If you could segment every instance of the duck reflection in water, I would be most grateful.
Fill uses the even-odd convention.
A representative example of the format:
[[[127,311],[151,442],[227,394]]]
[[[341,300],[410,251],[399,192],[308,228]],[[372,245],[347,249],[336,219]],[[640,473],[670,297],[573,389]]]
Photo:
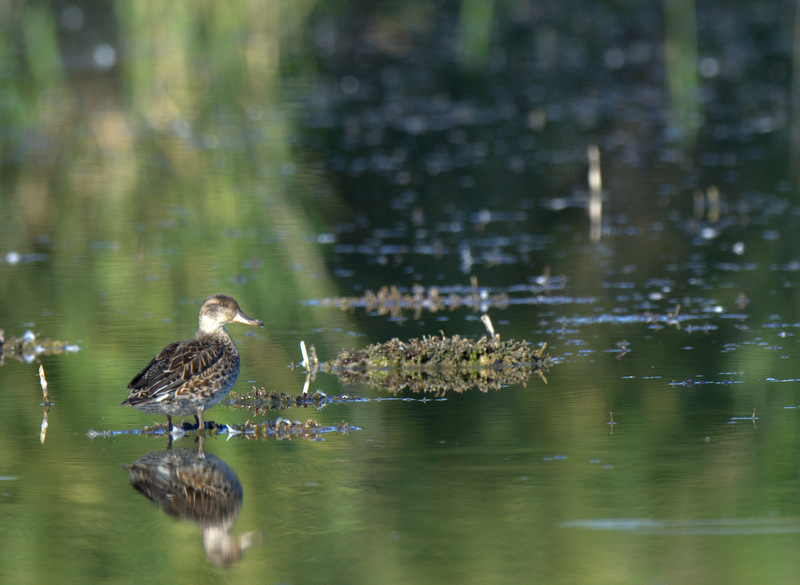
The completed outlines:
[[[129,472],[131,485],[151,501],[157,504],[162,511],[174,517],[199,523],[202,528],[205,553],[209,560],[216,566],[227,566],[239,561],[245,552],[261,534],[253,532],[240,535],[231,534],[230,530],[241,509],[243,498],[242,486],[237,476],[230,467],[215,455],[188,448],[179,448],[147,453],[129,465],[122,465]]]

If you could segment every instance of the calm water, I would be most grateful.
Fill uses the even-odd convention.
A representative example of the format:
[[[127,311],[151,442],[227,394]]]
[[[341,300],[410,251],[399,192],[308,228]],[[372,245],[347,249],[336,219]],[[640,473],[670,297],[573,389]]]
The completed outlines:
[[[247,1],[197,7],[191,2],[0,7],[0,326],[7,339],[31,333],[77,346],[77,351],[20,361],[7,356],[0,370],[0,583],[264,582],[306,583],[796,583],[800,577],[800,345],[800,231],[792,86],[795,4],[770,0],[741,6],[622,3],[466,3],[446,9],[420,2],[346,9],[321,3],[301,7]],[[444,333],[476,338],[486,333],[478,312],[468,307],[390,315],[366,310],[358,297],[392,284],[409,293],[415,284],[464,298],[474,276],[483,295],[506,300],[484,307],[502,338],[544,343],[555,362],[545,378],[491,392],[448,393],[441,400],[342,383],[321,373],[310,389],[364,397],[360,402],[258,414],[220,404],[205,417],[228,425],[285,419],[351,427],[313,440],[208,436],[200,459],[194,437],[168,439],[142,430],[161,419],[119,406],[131,378],[168,342],[192,336],[201,299],[218,291],[233,295],[265,328],[228,327],[243,357],[237,392],[256,387],[296,394],[304,387],[299,341],[314,345],[322,361],[370,343]],[[142,479],[167,468],[183,479],[214,478],[216,491],[192,496],[182,484],[167,500]],[[601,150],[603,204],[598,233],[590,225],[587,151],[592,144]],[[43,441],[39,364],[43,364],[52,400]],[[334,307],[340,297],[352,298],[350,311]]]

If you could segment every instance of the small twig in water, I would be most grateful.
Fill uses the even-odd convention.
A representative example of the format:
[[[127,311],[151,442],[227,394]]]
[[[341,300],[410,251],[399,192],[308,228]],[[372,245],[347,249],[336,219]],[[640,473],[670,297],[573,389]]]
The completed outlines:
[[[487,313],[481,316],[481,320],[485,326],[491,338],[494,339],[499,338],[499,335],[495,333],[491,320]]]
[[[706,196],[708,208],[707,209],[707,218],[709,222],[713,224],[718,222],[720,217],[720,194],[718,188],[715,186],[709,186],[706,191]]]
[[[600,158],[600,153],[599,148],[595,143],[588,147],[588,155],[589,165],[588,180],[590,193],[588,211],[590,219],[590,239],[594,242],[598,242],[601,236],[602,218],[602,184]]]
[[[679,331],[681,328],[680,323],[678,319],[681,307],[681,303],[677,303],[673,311],[667,313],[667,325],[674,325]]]
[[[47,381],[45,377],[44,369],[42,364],[40,364],[38,373],[42,390],[43,391],[44,405],[49,406],[50,404]]]
[[[301,365],[307,369],[309,368],[309,360],[305,342],[301,340],[300,345],[301,351],[303,358],[303,362],[302,360]]]
[[[42,444],[45,442],[47,427],[48,429],[48,417],[49,409],[51,404],[47,387],[48,385],[45,376],[43,365],[40,364],[39,369],[39,376],[44,398],[44,410],[40,433],[40,440]]]

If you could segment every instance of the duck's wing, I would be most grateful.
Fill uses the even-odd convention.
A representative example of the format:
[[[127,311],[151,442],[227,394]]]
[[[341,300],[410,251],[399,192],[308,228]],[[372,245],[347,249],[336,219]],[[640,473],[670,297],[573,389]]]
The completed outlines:
[[[130,395],[122,405],[133,405],[145,402],[158,402],[174,395],[192,378],[199,376],[206,370],[214,365],[222,358],[223,352],[220,347],[193,339],[173,343],[164,348],[129,384]]]

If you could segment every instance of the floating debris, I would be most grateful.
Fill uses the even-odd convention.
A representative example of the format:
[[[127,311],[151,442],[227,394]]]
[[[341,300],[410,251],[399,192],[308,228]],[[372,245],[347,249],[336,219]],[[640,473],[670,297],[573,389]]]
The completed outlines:
[[[248,439],[265,439],[273,437],[279,440],[297,438],[312,440],[322,440],[323,436],[330,433],[343,434],[361,429],[344,421],[334,425],[322,425],[310,418],[304,422],[279,418],[274,421],[266,421],[258,423],[248,421],[243,424],[217,425],[213,431],[179,431],[178,436],[193,435],[201,438],[207,434],[213,434],[217,436],[227,434],[228,438],[235,437],[242,437]],[[105,438],[123,435],[140,435],[157,437],[170,436],[170,430],[165,422],[138,429],[97,431],[91,428],[87,433],[88,439]]]
[[[243,434],[246,438],[265,439],[273,437],[277,440],[300,438],[311,440],[321,440],[323,435],[330,433],[346,434],[352,430],[360,430],[360,428],[351,425],[344,421],[332,426],[321,425],[311,418],[303,422],[279,418],[274,421],[266,421],[259,423],[253,423],[248,421],[242,425],[231,425],[228,430],[229,436]]]
[[[668,385],[673,386],[692,387],[702,385],[719,385],[732,386],[735,384],[740,384],[744,381],[736,381],[731,378],[724,380],[712,380],[687,378],[683,380],[672,380]]]
[[[741,421],[751,421],[754,429],[756,426],[756,421],[760,419],[756,414],[756,409],[754,408],[751,416],[733,416],[728,420],[729,424],[734,425]]]
[[[248,410],[254,415],[261,415],[290,408],[305,408],[312,407],[320,409],[328,405],[337,404],[398,401],[407,402],[420,402],[425,403],[431,401],[443,402],[447,399],[443,397],[430,398],[426,397],[419,398],[405,397],[381,397],[369,398],[346,394],[330,396],[317,390],[314,394],[305,392],[299,395],[276,391],[270,391],[263,387],[259,388],[254,387],[245,396],[234,392],[229,393],[227,404],[233,409]]]
[[[335,375],[344,383],[364,383],[391,393],[407,390],[414,392],[429,392],[441,397],[447,391],[460,393],[475,387],[484,392],[515,384],[525,384],[532,374],[537,374],[546,382],[544,373],[553,362],[544,352],[546,345],[536,348],[525,341],[500,340],[499,336],[483,337],[476,341],[456,335],[451,337],[430,336],[402,341],[396,338],[358,350],[341,352],[336,359],[320,365],[320,371]]]
[[[306,408],[310,407],[319,409],[330,404],[345,404],[357,402],[368,402],[367,398],[350,395],[339,395],[331,396],[319,391],[312,393],[304,392],[296,395],[281,391],[270,391],[263,387],[259,388],[253,386],[252,390],[245,395],[232,392],[228,395],[227,404],[233,408],[241,410],[246,409],[256,415],[261,415],[271,412],[285,410],[289,408]]]
[[[29,363],[33,362],[39,355],[57,355],[77,352],[80,348],[76,345],[65,342],[41,338],[35,333],[29,330],[20,337],[11,337],[5,340],[4,331],[0,328],[0,365],[3,365],[6,357]]]
[[[477,312],[487,310],[488,308],[505,309],[509,303],[509,296],[505,293],[490,294],[485,290],[472,294],[460,295],[456,293],[443,294],[435,287],[431,287],[427,290],[416,284],[410,293],[403,293],[395,286],[388,287],[384,286],[376,293],[370,290],[360,297],[339,297],[323,299],[322,306],[337,306],[344,310],[352,311],[355,307],[364,307],[367,312],[382,315],[388,315],[396,319],[401,318],[404,311],[414,310],[414,319],[419,319],[423,311],[435,313],[446,309],[453,310],[461,307],[465,307]]]
[[[563,288],[564,281],[545,276],[539,284],[526,286],[517,292],[535,293],[537,296],[522,299],[512,298],[508,292],[491,293],[487,288],[478,287],[477,279],[472,276],[470,287],[456,287],[449,289],[434,287],[425,288],[418,284],[414,284],[410,292],[404,292],[396,286],[384,286],[376,293],[368,289],[362,297],[335,297],[323,299],[320,304],[327,307],[337,307],[350,312],[357,308],[364,308],[367,312],[390,316],[395,319],[402,320],[404,311],[414,311],[414,319],[419,319],[423,311],[434,313],[446,310],[452,311],[462,307],[477,312],[484,313],[490,309],[505,309],[512,304],[519,304],[523,301],[527,304],[538,303],[542,297],[538,296],[542,293]]]

